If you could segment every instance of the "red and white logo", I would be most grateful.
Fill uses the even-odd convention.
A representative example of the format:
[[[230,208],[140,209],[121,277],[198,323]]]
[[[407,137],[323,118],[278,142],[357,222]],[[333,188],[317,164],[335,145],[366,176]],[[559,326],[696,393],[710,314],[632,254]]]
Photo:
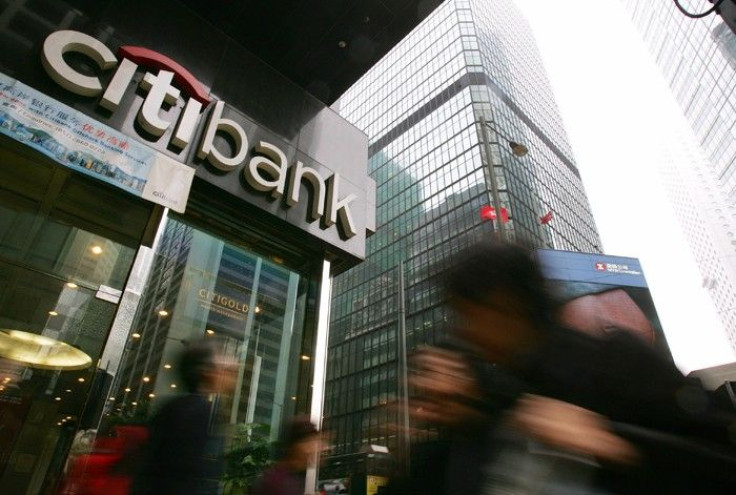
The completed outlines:
[[[42,52],[42,63],[48,74],[65,89],[83,96],[100,96],[99,105],[113,113],[117,110],[139,66],[155,69],[157,74],[146,72],[139,86],[147,94],[137,116],[137,121],[146,132],[155,137],[161,137],[171,126],[176,124],[170,143],[181,150],[191,143],[197,122],[203,109],[209,105],[212,100],[203,85],[183,66],[162,54],[143,47],[131,46],[120,47],[117,56],[104,44],[88,35],[76,31],[62,30],[53,33],[46,38]],[[101,71],[116,69],[110,81],[103,89],[101,78],[80,73],[66,62],[64,54],[73,51],[82,53],[94,61]],[[181,90],[190,97],[175,123],[162,118],[160,112],[165,104],[174,105],[180,96]]]
[[[595,269],[601,271],[606,271],[607,269],[607,267],[605,263],[596,263],[595,265]]]
[[[200,102],[205,107],[212,101],[208,92],[199,80],[185,68],[170,58],[160,53],[144,47],[136,46],[121,46],[118,50],[118,55],[122,58],[126,58],[139,65],[155,69],[168,71],[173,73],[173,81],[191,97]]]

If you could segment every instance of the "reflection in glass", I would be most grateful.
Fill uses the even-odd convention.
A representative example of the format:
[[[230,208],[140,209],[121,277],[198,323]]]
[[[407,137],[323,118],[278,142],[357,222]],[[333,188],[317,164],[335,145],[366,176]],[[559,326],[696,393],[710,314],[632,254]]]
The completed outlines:
[[[76,370],[88,368],[92,363],[91,357],[85,353],[63,342],[44,336],[17,330],[0,329],[0,357],[38,369],[69,370]]]
[[[0,492],[5,493],[52,493],[65,465],[68,453],[78,450],[81,438],[96,427],[101,411],[99,392],[107,382],[106,372],[95,368],[116,310],[116,305],[96,297],[101,285],[121,289],[131,266],[142,230],[148,219],[150,207],[129,196],[57,167],[38,155],[11,151],[13,146],[6,144],[0,148],[0,330],[0,449]]]
[[[306,278],[282,266],[175,219],[167,221],[156,255],[151,275],[132,326],[134,338],[129,339],[121,367],[113,388],[106,417],[118,421],[134,421],[147,417],[168,398],[180,392],[176,363],[179,355],[189,342],[209,338],[214,339],[224,357],[237,363],[237,382],[233,394],[218,396],[213,403],[218,421],[225,423],[255,423],[268,425],[272,439],[276,439],[282,419],[308,403],[310,396],[308,386],[300,384],[300,377],[310,376],[311,364],[299,356],[312,352],[301,347],[304,322]],[[301,397],[299,402],[292,401],[290,397]]]
[[[115,311],[115,305],[96,298],[96,291],[81,287],[69,288],[64,279],[30,270],[0,261],[0,327],[13,330],[2,332],[2,340],[10,346],[0,359],[0,412],[0,485],[5,493],[35,493],[46,483],[51,487],[62,471],[67,453],[73,446],[77,431],[96,427],[94,410],[99,402],[99,398],[88,394],[105,380],[105,372],[90,366],[99,357]],[[18,336],[27,338],[25,346],[19,346]],[[49,315],[49,308],[54,308],[55,316]]]

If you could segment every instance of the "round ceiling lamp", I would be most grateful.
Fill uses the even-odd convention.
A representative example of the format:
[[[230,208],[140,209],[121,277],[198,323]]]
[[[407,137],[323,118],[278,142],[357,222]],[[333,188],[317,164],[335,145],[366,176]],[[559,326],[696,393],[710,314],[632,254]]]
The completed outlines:
[[[33,368],[57,370],[78,370],[88,368],[92,363],[91,357],[82,351],[60,341],[42,335],[16,330],[0,329],[0,357],[21,363]]]

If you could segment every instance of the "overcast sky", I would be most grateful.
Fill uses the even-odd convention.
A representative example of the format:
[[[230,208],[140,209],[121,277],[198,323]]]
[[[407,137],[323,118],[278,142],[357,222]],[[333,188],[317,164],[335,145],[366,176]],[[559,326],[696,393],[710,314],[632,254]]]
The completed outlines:
[[[546,0],[515,0],[531,24],[546,66],[580,169],[606,253],[640,258],[676,364],[685,372],[736,360],[705,289],[694,260],[661,184],[657,170],[666,160],[663,150],[672,145],[685,126],[681,113],[650,55],[618,0],[568,0],[553,2]]]

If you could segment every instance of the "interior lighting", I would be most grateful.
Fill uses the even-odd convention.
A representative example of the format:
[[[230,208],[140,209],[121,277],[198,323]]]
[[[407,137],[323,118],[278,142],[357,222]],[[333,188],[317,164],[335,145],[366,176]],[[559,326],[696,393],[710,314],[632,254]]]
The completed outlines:
[[[55,396],[55,401],[61,401],[61,397],[57,396],[56,398]]]
[[[211,329],[207,329],[206,331],[207,335],[214,335],[215,333],[215,331]]]
[[[5,329],[0,329],[0,357],[22,363],[33,368],[57,370],[76,370],[88,368],[92,363],[92,358],[82,351],[63,342],[49,337],[19,330]]]
[[[158,311],[159,316],[164,317],[168,316],[169,312],[164,309]]]
[[[171,369],[172,365],[171,367],[171,364],[167,364],[169,363],[165,364],[164,363],[164,368],[167,369]]]
[[[90,249],[93,254],[98,255],[102,253],[103,251],[102,247],[98,245],[95,245],[90,248]]]
[[[177,385],[173,383],[169,386],[172,388],[177,388]]]
[[[85,378],[81,377],[79,379],[78,377],[78,382],[83,383],[85,382]]]
[[[153,393],[151,393],[147,396],[150,398],[155,398],[155,394]]]
[[[126,388],[123,390],[127,393],[131,392],[131,389],[130,388]]]
[[[132,338],[137,339],[141,338],[141,334],[136,332],[131,335]]]
[[[78,285],[76,283],[72,282],[69,282],[65,285],[69,288],[73,288],[72,289],[78,288]]]
[[[50,310],[48,314],[51,316],[58,316],[58,312],[57,312],[53,310],[51,312]]]
[[[142,380],[147,383],[150,382],[150,377],[146,376],[142,378]]]
[[[301,359],[304,361],[309,361],[310,359],[310,357],[306,355],[301,355]]]

